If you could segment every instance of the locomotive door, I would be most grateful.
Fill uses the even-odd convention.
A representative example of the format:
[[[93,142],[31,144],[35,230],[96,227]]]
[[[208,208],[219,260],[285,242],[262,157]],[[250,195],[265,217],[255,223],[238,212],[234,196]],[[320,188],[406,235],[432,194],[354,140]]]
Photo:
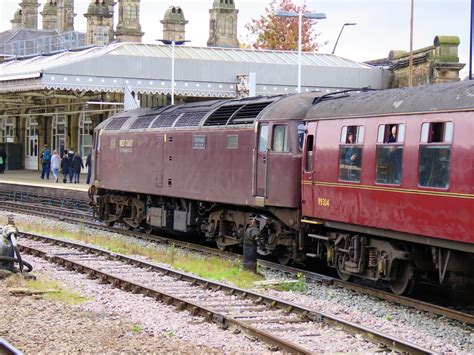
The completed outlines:
[[[254,185],[255,187],[253,193],[256,198],[256,204],[264,206],[265,202],[265,198],[267,197],[267,172],[268,164],[267,166],[268,154],[268,124],[260,124],[258,131],[257,148],[254,157],[255,162],[254,167]]]
[[[165,136],[163,135],[157,135],[156,138],[156,158],[153,164],[154,171],[155,175],[155,183],[156,187],[163,187],[163,171],[164,167],[163,165],[163,161],[164,151],[163,153],[164,146],[164,142]]]
[[[304,143],[302,169],[302,186],[301,190],[302,196],[302,216],[310,216],[314,215],[313,208],[315,204],[314,187],[315,179],[315,163],[314,158],[317,126],[317,122],[309,122],[306,128],[306,132]]]

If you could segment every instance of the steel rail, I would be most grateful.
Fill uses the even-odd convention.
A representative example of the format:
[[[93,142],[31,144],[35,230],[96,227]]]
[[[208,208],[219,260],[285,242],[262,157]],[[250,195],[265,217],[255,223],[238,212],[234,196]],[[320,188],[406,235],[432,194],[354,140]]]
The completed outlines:
[[[420,300],[398,295],[382,290],[372,288],[341,280],[333,277],[296,268],[282,265],[268,261],[259,259],[258,266],[293,275],[299,274],[304,275],[306,279],[313,281],[336,286],[388,301],[394,303],[448,318],[462,322],[469,325],[474,325],[474,315],[462,312]],[[64,215],[69,216],[67,222],[80,224],[91,228],[114,233],[118,233],[151,242],[156,242],[164,244],[172,244],[180,248],[205,254],[217,256],[229,259],[242,259],[241,255],[220,250],[213,248],[169,238],[116,228],[107,226],[86,220],[87,214],[73,211],[56,210],[52,207],[36,206],[31,206],[25,211],[24,205],[17,202],[2,202],[1,208],[7,208],[8,210],[21,213],[32,212],[36,215],[50,218],[52,217],[64,221]],[[53,216],[46,211],[57,214]]]
[[[414,354],[429,354],[430,350],[395,337],[368,328],[361,325],[324,312],[320,312],[272,297],[208,280],[166,267],[102,249],[80,243],[63,240],[27,233],[20,232],[20,236],[72,248],[107,257],[150,270],[156,271],[173,277],[179,280],[186,281],[193,285],[198,285],[210,290],[221,290],[244,299],[248,299],[271,308],[277,308],[297,315],[302,319],[318,322],[323,322],[332,327],[338,327],[351,334],[360,335],[365,339],[376,344],[383,344],[386,349]],[[45,252],[18,243],[24,251],[41,256],[56,263],[64,265],[74,270],[89,274],[94,277],[100,277],[102,281],[111,283],[117,286],[128,285],[123,288],[163,300],[169,304],[173,304],[182,310],[188,309],[197,314],[203,315],[207,319],[219,324],[224,328],[234,327],[258,337],[268,344],[275,346],[284,351],[295,353],[310,353],[310,350],[279,338],[266,331],[260,330],[246,323],[221,314],[195,303],[174,296],[118,277],[92,268],[81,263],[71,261],[61,255],[49,255]]]

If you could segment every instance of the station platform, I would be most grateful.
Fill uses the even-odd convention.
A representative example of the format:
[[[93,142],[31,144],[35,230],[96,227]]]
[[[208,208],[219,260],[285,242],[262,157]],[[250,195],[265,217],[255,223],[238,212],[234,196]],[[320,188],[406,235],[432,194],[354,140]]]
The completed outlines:
[[[56,183],[52,174],[50,174],[50,180],[40,178],[41,172],[32,170],[7,170],[4,174],[0,174],[0,184],[4,184],[21,185],[29,186],[53,188],[70,190],[87,192],[89,188],[89,185],[85,183],[87,178],[87,174],[81,174],[80,179],[81,183],[63,183],[61,174],[59,178],[59,182]]]

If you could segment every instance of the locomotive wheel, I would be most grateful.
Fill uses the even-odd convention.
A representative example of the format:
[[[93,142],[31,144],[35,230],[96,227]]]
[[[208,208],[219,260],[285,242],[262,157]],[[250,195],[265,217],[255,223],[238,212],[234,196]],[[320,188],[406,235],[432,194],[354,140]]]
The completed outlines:
[[[351,279],[352,275],[344,272],[340,270],[340,268],[338,267],[336,268],[339,278],[344,281],[349,281]]]
[[[291,258],[289,253],[288,250],[285,250],[278,254],[277,259],[279,263],[280,264],[285,266],[289,264],[290,264]]]
[[[413,289],[415,285],[414,268],[412,264],[406,262],[398,265],[395,279],[390,281],[389,285],[393,293],[400,295],[404,294],[405,295],[410,294]]]

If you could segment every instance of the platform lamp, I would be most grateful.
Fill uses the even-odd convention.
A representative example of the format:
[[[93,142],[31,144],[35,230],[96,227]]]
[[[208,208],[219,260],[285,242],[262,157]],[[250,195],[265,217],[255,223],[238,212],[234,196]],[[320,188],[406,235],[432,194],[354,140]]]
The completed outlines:
[[[276,12],[276,16],[281,17],[298,17],[298,85],[297,89],[298,93],[301,93],[301,85],[302,53],[302,23],[303,18],[311,19],[315,20],[320,19],[326,19],[326,15],[324,13],[304,12],[300,7],[298,12],[294,12],[281,10]]]
[[[157,41],[159,41],[166,45],[170,45],[172,50],[171,67],[171,105],[174,105],[175,81],[175,46],[178,45],[182,45],[187,42],[190,42],[190,40],[181,40],[177,41],[173,40],[157,39]]]
[[[334,54],[338,43],[343,31],[346,25],[347,26],[354,26],[358,24],[356,23],[345,23],[341,28],[341,29],[337,38],[336,42],[332,51],[332,54]]]

